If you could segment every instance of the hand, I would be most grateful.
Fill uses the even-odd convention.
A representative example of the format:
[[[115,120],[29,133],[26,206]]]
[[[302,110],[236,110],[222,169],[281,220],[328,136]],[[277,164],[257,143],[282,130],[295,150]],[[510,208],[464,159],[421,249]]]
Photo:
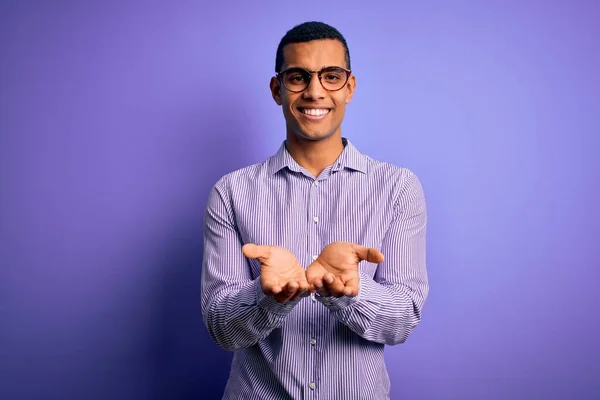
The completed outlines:
[[[306,272],[291,252],[283,247],[275,246],[266,246],[251,244],[247,244],[242,247],[242,252],[247,258],[259,260],[261,265],[260,279],[263,292],[268,296],[274,297],[279,303],[283,303],[294,300],[299,296],[304,296],[308,295],[309,285],[306,278]]]
[[[335,242],[330,244],[325,248],[314,262],[310,264],[306,272],[307,279],[311,286],[311,292],[318,292],[323,296],[329,296],[340,297],[344,295],[349,296],[357,296],[359,289],[359,270],[358,266],[359,262],[365,260],[370,262],[379,263],[383,261],[384,257],[380,251],[374,248],[369,248],[351,243],[345,242]]]

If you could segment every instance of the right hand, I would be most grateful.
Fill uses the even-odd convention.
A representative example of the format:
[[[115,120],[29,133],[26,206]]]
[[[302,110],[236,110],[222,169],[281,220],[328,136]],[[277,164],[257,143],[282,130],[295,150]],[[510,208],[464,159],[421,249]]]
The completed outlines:
[[[299,296],[307,296],[309,287],[306,277],[305,269],[301,266],[293,254],[288,250],[282,247],[276,246],[265,246],[253,244],[247,244],[242,247],[242,252],[247,258],[259,260],[261,267],[260,279],[263,292],[268,296],[274,297],[277,302],[284,303],[295,299]]]

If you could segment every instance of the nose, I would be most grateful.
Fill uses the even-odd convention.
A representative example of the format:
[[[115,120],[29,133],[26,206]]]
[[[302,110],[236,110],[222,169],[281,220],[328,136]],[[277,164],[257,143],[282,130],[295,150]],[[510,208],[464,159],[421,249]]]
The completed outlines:
[[[321,83],[317,74],[313,73],[307,87],[303,93],[303,97],[306,99],[313,99],[311,100],[323,99],[325,96],[325,90]]]

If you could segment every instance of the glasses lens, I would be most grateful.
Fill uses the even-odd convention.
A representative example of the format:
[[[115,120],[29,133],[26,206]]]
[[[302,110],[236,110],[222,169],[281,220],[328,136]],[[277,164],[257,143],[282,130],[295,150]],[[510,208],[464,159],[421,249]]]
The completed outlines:
[[[312,75],[307,71],[301,68],[292,68],[283,72],[282,80],[285,87],[292,92],[300,92],[305,90],[308,86]],[[340,90],[346,83],[348,79],[348,75],[346,71],[339,67],[326,67],[320,73],[320,77],[321,83],[326,90],[335,91]]]
[[[308,85],[310,78],[310,74],[306,71],[302,69],[298,68],[293,68],[284,72],[283,77],[283,83],[286,88],[291,91],[295,91],[299,92],[304,90]]]
[[[346,83],[348,76],[345,70],[337,67],[330,67],[322,70],[321,75],[321,83],[325,89],[334,91],[342,88]]]

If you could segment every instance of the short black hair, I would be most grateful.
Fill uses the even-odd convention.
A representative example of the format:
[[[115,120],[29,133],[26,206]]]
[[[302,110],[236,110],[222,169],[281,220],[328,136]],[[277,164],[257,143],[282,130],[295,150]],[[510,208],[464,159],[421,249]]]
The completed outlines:
[[[275,71],[277,74],[281,70],[283,63],[283,49],[285,45],[293,43],[301,43],[315,40],[332,39],[341,42],[345,50],[345,59],[348,69],[351,69],[349,49],[346,41],[343,35],[335,28],[323,22],[310,21],[298,25],[289,30],[280,41],[277,50],[275,64]]]

